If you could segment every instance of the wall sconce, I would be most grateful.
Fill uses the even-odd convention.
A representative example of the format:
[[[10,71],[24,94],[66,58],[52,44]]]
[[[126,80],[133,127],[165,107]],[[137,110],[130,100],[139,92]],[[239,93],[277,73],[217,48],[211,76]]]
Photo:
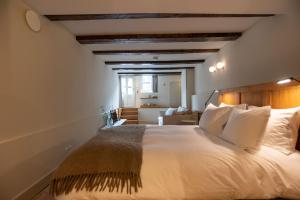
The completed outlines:
[[[217,70],[215,66],[210,66],[209,68],[209,72],[213,73],[214,72]]]
[[[214,72],[218,71],[219,70],[223,70],[225,66],[226,65],[222,62],[218,62],[217,64],[209,67],[209,72],[213,73]]]
[[[218,70],[220,70],[224,69],[225,65],[223,62],[218,62],[216,66]]]

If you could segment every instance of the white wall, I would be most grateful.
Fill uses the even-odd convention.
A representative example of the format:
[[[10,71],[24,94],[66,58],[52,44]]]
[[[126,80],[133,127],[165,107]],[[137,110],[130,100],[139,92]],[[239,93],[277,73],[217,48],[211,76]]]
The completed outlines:
[[[187,70],[185,69],[184,68],[181,72],[181,105],[182,107],[186,107],[188,106],[187,99]]]
[[[102,110],[103,108],[105,111],[109,110],[114,109],[119,107],[119,81],[118,74],[114,71],[109,68],[109,67],[105,66],[102,60],[98,57],[96,59],[96,63],[100,63],[101,64],[97,64],[96,69],[97,71],[95,75],[96,85],[96,93],[95,91],[96,99],[96,104],[97,112]],[[99,126],[103,124],[101,116],[97,116],[100,117],[99,122]]]
[[[158,124],[158,117],[160,116],[160,112],[162,111],[166,111],[168,109],[166,108],[139,108],[138,111],[139,117],[138,115],[139,120],[138,118],[140,124]]]
[[[194,93],[195,95],[195,73],[194,69],[183,69],[181,72],[181,79],[182,87],[181,94],[182,92],[181,99],[181,106],[189,108],[193,107],[191,105],[191,98]]]
[[[218,54],[209,58],[203,65],[196,68],[195,79],[195,84],[196,94],[200,95],[200,100],[203,106],[205,100],[213,89],[221,89],[267,82],[271,82],[286,76],[294,76],[298,77],[300,73],[300,1],[290,1],[291,3],[287,14],[266,18],[260,21],[243,34],[241,38],[234,42],[229,44],[222,48]],[[225,62],[225,70],[213,73],[208,72],[208,67],[219,61]]]
[[[136,89],[138,92],[138,94],[136,96],[136,107],[140,107],[141,104],[148,103],[153,103],[157,105],[168,107],[170,107],[170,98],[170,86],[171,82],[176,82],[180,84],[181,84],[181,79],[180,75],[158,75],[158,93],[154,93],[159,97],[156,99],[139,99],[142,97],[148,97],[149,94],[142,94],[140,93],[142,80],[142,76],[136,76],[136,79],[135,79],[137,83],[136,86],[137,86]],[[180,88],[177,89],[179,89],[178,93],[180,93]]]
[[[0,24],[1,28],[0,47],[0,71],[0,158],[0,199],[4,200],[12,198],[29,188],[33,184],[51,172],[68,152],[65,148],[74,147],[84,142],[95,134],[97,127],[100,123],[96,113],[101,106],[108,107],[118,105],[118,96],[117,75],[105,67],[103,62],[95,57],[89,50],[81,46],[67,30],[57,23],[52,23],[41,16],[42,30],[37,33],[31,31],[27,26],[23,15],[28,8],[21,0],[0,0]]]
[[[179,86],[178,91],[175,92],[180,94],[173,97],[170,96],[171,89],[170,87],[172,82],[175,82],[181,85],[181,82],[180,75],[161,75],[159,76],[158,77],[158,97],[159,97],[158,101],[158,105],[169,107],[171,106],[171,98],[181,98],[181,92],[180,88]],[[177,108],[180,104],[180,103],[177,105],[173,105],[174,107],[176,106]],[[178,101],[180,102],[181,99]]]
[[[194,96],[195,92],[195,86],[194,88],[195,81],[194,79],[195,73],[194,69],[186,69],[186,106],[184,107],[191,108],[191,100],[193,94]]]

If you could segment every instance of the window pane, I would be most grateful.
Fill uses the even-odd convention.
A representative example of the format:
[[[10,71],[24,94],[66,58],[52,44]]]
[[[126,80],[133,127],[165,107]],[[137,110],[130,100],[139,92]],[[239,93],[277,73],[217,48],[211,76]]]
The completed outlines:
[[[127,78],[123,77],[121,79],[121,88],[122,96],[124,96],[126,92],[126,79]]]
[[[122,85],[126,84],[126,78],[125,77],[121,77],[121,83]]]
[[[142,78],[142,86],[141,93],[151,93],[153,92],[152,88],[153,90],[152,81],[152,76],[148,75],[143,75]]]
[[[133,94],[133,89],[128,87],[128,93],[126,94],[131,95]]]
[[[133,81],[130,77],[128,80],[128,87],[132,87],[133,85]]]

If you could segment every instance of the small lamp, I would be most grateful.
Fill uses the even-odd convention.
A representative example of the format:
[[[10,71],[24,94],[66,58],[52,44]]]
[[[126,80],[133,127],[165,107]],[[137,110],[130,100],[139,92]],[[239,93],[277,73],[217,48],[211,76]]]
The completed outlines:
[[[300,83],[300,81],[292,77],[291,77],[289,78],[288,78],[277,81],[277,85],[278,84],[282,85],[280,84],[286,84],[292,82],[290,81],[295,81],[299,83]]]
[[[212,93],[211,93],[209,97],[205,103],[205,107],[206,109],[207,105],[213,96],[214,94],[220,92],[218,90],[214,89]]]

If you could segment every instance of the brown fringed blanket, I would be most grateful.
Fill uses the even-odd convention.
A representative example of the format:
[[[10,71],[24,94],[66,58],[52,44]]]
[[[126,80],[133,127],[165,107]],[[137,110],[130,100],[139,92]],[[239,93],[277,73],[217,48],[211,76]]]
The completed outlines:
[[[55,196],[62,194],[69,194],[74,188],[77,191],[85,189],[88,191],[103,191],[107,188],[109,192],[117,191],[123,192],[125,187],[127,193],[131,193],[133,188],[136,193],[139,187],[142,187],[140,175],[142,160],[142,143],[145,127],[146,126],[130,125],[128,126],[123,126],[102,130],[93,138],[70,155],[66,159],[53,174],[50,185],[50,193]]]

